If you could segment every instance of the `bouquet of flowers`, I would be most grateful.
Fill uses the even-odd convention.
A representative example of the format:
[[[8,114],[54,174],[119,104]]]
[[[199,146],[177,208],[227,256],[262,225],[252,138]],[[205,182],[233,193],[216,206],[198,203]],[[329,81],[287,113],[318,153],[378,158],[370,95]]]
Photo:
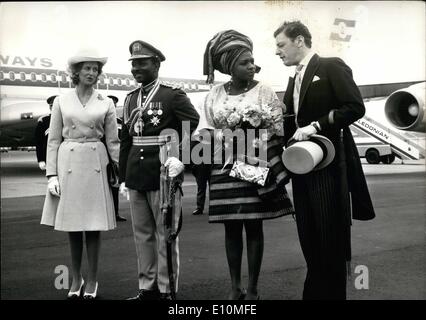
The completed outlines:
[[[248,105],[238,105],[236,108],[229,105],[225,105],[218,110],[215,111],[214,116],[214,120],[219,129],[227,129],[234,130],[239,128],[244,129],[254,128],[255,129],[266,129],[268,135],[267,140],[268,140],[279,131],[283,121],[281,113],[274,112],[273,107],[267,104],[252,104]]]

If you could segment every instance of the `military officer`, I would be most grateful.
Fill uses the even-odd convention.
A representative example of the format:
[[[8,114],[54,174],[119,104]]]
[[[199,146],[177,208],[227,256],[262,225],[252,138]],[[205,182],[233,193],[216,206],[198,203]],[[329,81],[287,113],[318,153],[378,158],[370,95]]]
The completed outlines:
[[[38,163],[41,170],[44,171],[46,170],[46,150],[50,123],[51,115],[50,113],[46,115],[39,118],[35,131],[36,153]],[[49,106],[50,112],[51,112],[54,100],[58,95],[54,95],[49,97],[46,101]]]
[[[119,188],[117,187],[111,187],[113,198],[116,222],[124,221],[128,220],[127,219],[119,215]],[[121,137],[122,119],[120,119],[117,115],[117,121],[118,135],[119,139]],[[119,100],[116,96],[110,95],[108,95],[109,98],[113,100],[114,106],[117,107],[117,104]]]
[[[143,41],[138,40],[131,43],[129,48],[131,55],[129,60],[132,64],[131,71],[136,81],[142,85],[128,94],[124,103],[119,166],[121,184],[120,188],[123,193],[128,192],[134,237],[138,261],[139,293],[133,299],[141,300],[170,299],[170,288],[166,256],[166,244],[162,218],[160,210],[160,169],[161,165],[159,155],[160,146],[155,142],[161,140],[160,133],[166,129],[174,129],[182,140],[182,128],[184,120],[189,122],[190,131],[188,135],[196,128],[199,120],[199,115],[184,92],[180,89],[159,80],[158,75],[161,63],[165,60],[165,56],[155,47]],[[183,171],[184,166],[180,160],[175,157],[170,157],[165,163],[169,172],[169,177],[177,176]],[[179,273],[178,238],[172,244],[173,270],[176,287]]]

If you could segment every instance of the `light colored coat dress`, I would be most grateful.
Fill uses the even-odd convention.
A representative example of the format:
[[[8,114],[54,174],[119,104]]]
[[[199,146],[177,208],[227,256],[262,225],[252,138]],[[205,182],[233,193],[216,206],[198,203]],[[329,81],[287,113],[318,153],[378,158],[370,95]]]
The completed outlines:
[[[47,150],[47,157],[46,176],[58,175],[61,192],[60,198],[54,196],[47,192],[42,215],[41,224],[53,226],[55,230],[66,231],[104,231],[116,228],[114,208],[111,190],[107,180],[106,167],[109,161],[107,151],[104,144],[100,140],[104,135],[108,151],[113,161],[118,162],[119,148],[115,107],[111,99],[103,96],[95,90],[86,105],[82,105],[75,90],[55,98],[53,106]]]

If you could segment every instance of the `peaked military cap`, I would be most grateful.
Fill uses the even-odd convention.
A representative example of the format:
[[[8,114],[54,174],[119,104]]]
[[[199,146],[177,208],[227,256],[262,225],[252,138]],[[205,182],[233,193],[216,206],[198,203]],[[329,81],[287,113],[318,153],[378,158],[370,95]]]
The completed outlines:
[[[58,95],[54,95],[52,96],[51,96],[46,100],[47,104],[52,105],[54,101],[54,100],[57,96]]]
[[[136,59],[147,58],[152,58],[157,57],[160,61],[164,61],[166,59],[162,52],[151,45],[150,44],[140,40],[135,40],[137,41],[132,42],[129,47],[129,50],[131,54],[129,61]]]

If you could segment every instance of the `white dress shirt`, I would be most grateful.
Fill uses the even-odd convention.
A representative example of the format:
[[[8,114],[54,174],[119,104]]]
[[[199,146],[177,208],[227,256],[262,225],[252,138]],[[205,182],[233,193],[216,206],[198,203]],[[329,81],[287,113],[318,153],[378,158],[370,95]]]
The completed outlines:
[[[308,53],[302,60],[299,64],[299,65],[303,65],[303,67],[299,75],[300,79],[300,83],[304,82],[303,81],[303,77],[306,70],[307,66],[315,53],[311,51],[308,52]],[[294,111],[297,116],[297,114],[299,106],[299,98],[300,92],[299,92],[296,90],[294,90],[293,93]],[[297,81],[296,77],[295,75],[294,81]],[[296,87],[296,82],[295,85]]]

